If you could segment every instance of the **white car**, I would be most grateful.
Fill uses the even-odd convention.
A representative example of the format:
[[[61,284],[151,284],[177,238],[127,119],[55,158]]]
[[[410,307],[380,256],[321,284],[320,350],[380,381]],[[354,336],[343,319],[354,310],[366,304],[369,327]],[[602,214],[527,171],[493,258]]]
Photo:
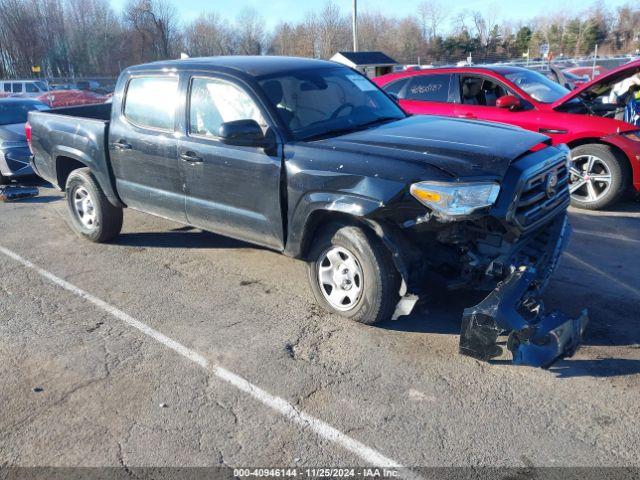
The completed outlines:
[[[17,95],[25,97],[37,97],[49,91],[49,89],[46,83],[40,80],[2,80],[0,83],[0,93],[3,93],[11,95]]]

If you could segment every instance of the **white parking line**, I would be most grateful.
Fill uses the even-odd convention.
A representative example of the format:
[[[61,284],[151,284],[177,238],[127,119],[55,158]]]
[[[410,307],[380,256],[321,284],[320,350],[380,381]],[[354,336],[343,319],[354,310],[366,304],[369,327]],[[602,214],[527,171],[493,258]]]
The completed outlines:
[[[573,233],[583,235],[591,236],[608,239],[615,240],[623,241],[633,243],[639,243],[640,245],[640,240],[631,238],[623,235],[607,233],[595,232],[588,231],[577,229],[573,229]]]
[[[565,251],[564,255],[579,264],[603,276],[612,282],[627,290],[635,295],[635,296],[640,297],[640,289],[635,288],[618,279],[604,271],[597,268],[570,253],[566,252]]]
[[[284,399],[273,395],[260,388],[238,375],[220,366],[211,363],[201,355],[115,307],[32,263],[9,249],[0,246],[0,252],[26,267],[33,270],[51,282],[76,295],[90,302],[107,313],[133,327],[188,359],[211,372],[219,378],[240,390],[247,393],[260,402],[283,415],[287,419],[305,429],[309,429],[319,436],[342,447],[356,455],[372,466],[405,469],[402,465],[343,433],[327,423],[300,410]],[[406,470],[402,475],[411,478],[421,478]]]

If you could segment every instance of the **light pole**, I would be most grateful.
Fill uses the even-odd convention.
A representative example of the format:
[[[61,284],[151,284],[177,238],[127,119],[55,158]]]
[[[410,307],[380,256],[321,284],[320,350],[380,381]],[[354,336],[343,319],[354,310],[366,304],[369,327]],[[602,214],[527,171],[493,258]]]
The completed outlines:
[[[357,30],[357,0],[353,0],[352,22],[353,40],[353,51],[356,52],[358,51]]]

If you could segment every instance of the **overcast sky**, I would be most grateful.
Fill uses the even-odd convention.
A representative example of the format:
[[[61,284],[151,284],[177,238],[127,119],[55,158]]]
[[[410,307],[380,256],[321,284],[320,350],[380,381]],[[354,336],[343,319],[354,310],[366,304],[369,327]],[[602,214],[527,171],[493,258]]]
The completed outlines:
[[[251,7],[260,13],[265,20],[269,29],[282,21],[298,21],[303,19],[307,11],[313,9],[318,10],[325,4],[326,0],[173,0],[166,0],[174,5],[182,18],[187,21],[194,19],[203,12],[215,11],[228,19],[234,19],[245,7]],[[499,19],[525,20],[535,16],[560,10],[570,14],[582,10],[593,2],[582,0],[465,0],[454,2],[440,0],[443,5],[457,5],[451,8],[451,17],[464,9],[496,12]],[[379,11],[386,14],[398,16],[405,16],[415,12],[421,0],[358,0],[358,10],[363,11]],[[345,13],[351,10],[352,0],[333,0]],[[611,8],[628,3],[628,0],[606,0],[606,4]],[[110,0],[115,7],[120,10],[127,0]]]

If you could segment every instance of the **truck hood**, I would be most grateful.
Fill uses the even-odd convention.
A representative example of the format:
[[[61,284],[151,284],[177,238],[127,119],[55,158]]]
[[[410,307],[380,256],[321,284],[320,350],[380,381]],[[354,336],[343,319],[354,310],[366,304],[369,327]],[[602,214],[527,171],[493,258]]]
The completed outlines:
[[[556,108],[581,95],[592,93],[598,95],[605,92],[613,85],[631,76],[640,72],[640,60],[636,60],[620,66],[580,86],[551,104],[551,108]]]
[[[463,120],[427,115],[409,117],[365,130],[313,142],[315,147],[326,148],[352,154],[368,155],[398,160],[427,163],[455,177],[491,177],[502,178],[511,162],[541,142],[548,142],[548,137],[516,127],[497,123]]]

